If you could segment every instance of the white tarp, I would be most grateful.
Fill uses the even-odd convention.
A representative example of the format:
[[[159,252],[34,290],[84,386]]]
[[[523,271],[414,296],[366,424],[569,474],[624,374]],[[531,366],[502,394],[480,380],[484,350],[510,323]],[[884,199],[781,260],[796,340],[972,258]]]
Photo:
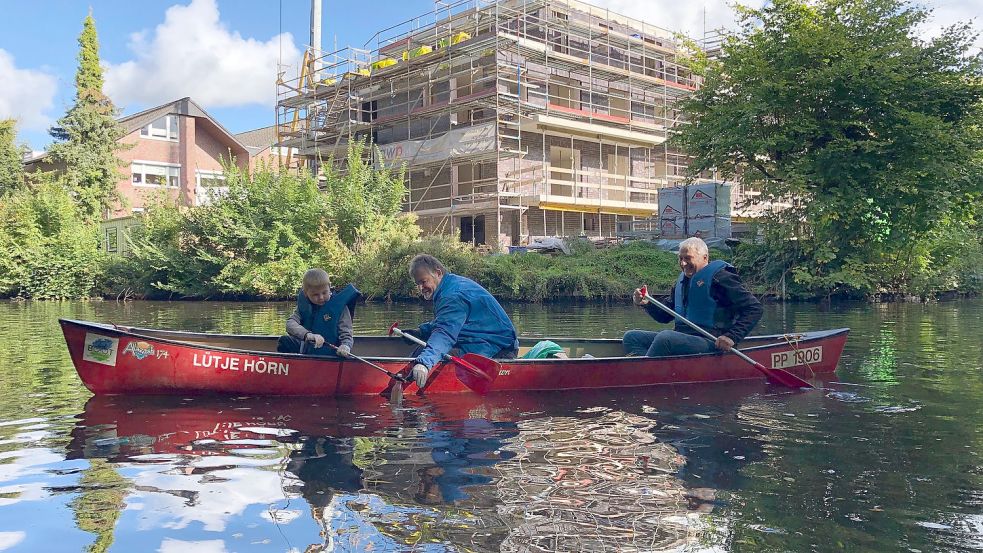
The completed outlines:
[[[401,162],[405,162],[410,165],[441,161],[450,157],[462,157],[494,150],[496,145],[495,123],[490,123],[481,125],[466,127],[452,130],[439,137],[427,140],[411,140],[379,146],[384,158],[388,164]]]

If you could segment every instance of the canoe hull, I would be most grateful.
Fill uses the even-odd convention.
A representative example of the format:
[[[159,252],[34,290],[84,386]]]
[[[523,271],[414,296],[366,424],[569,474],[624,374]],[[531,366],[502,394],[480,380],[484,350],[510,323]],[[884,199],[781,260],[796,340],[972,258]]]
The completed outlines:
[[[357,361],[216,347],[209,344],[209,336],[218,339],[223,335],[187,334],[188,340],[165,339],[133,329],[80,321],[60,320],[72,360],[84,385],[95,394],[220,394],[298,396],[350,396],[380,394],[391,380],[384,374]],[[490,392],[613,388],[762,379],[761,374],[736,356],[713,354],[667,358],[621,357],[536,360],[504,360]],[[847,338],[847,329],[798,334],[792,340],[774,337],[773,343],[744,349],[749,356],[769,368],[781,368],[804,378],[830,376],[835,370]],[[456,393],[469,391],[454,374],[454,366],[437,366],[426,393]],[[412,360],[406,357],[368,357],[391,372],[408,371]]]

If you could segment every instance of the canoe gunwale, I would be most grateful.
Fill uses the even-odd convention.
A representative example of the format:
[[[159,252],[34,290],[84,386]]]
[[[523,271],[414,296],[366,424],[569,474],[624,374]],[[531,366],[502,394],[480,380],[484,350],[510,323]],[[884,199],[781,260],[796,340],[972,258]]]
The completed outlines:
[[[226,338],[237,339],[266,339],[277,338],[273,335],[223,334],[145,328],[60,318],[58,323],[74,325],[102,332],[112,332],[120,335],[184,347],[188,347],[246,355],[273,356],[311,360],[336,360],[321,356],[231,348],[191,341],[178,340],[140,332],[178,334],[185,335],[189,338],[210,339]],[[849,328],[830,329],[789,334],[782,334],[751,336],[744,340],[767,340],[767,343],[753,346],[739,348],[744,352],[753,352],[764,349],[787,345],[798,346],[849,332]],[[500,359],[501,364],[512,365],[550,363],[596,363],[600,361],[616,361],[620,362],[645,361],[653,359],[643,356],[619,356],[613,357],[522,359]],[[589,344],[603,344],[622,343],[620,339],[609,338],[597,339],[583,338],[541,337],[534,340],[550,339],[565,342]],[[719,357],[727,354],[723,352],[660,357],[661,360],[693,359]],[[409,362],[413,357],[392,357],[363,355],[365,359],[391,363]],[[378,336],[355,336],[356,341],[360,338],[387,338]],[[794,336],[795,340],[789,341],[787,336]]]

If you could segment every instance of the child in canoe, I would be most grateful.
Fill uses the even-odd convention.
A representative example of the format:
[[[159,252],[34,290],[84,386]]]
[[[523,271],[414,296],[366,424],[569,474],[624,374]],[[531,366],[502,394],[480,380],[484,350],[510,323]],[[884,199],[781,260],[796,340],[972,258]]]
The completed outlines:
[[[332,294],[328,275],[323,269],[313,268],[306,272],[303,279],[302,288],[297,295],[297,306],[286,322],[287,335],[281,336],[278,342],[277,351],[283,353],[301,353],[309,355],[348,357],[353,345],[352,321],[356,302],[362,294],[351,284],[336,294]]]

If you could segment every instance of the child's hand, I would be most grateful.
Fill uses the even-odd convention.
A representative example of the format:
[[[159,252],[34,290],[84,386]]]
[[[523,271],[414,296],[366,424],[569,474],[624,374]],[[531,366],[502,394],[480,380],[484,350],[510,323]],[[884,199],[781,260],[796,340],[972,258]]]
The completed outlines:
[[[309,333],[307,337],[307,341],[312,342],[316,348],[321,348],[324,344],[325,340],[324,337],[319,334]]]

